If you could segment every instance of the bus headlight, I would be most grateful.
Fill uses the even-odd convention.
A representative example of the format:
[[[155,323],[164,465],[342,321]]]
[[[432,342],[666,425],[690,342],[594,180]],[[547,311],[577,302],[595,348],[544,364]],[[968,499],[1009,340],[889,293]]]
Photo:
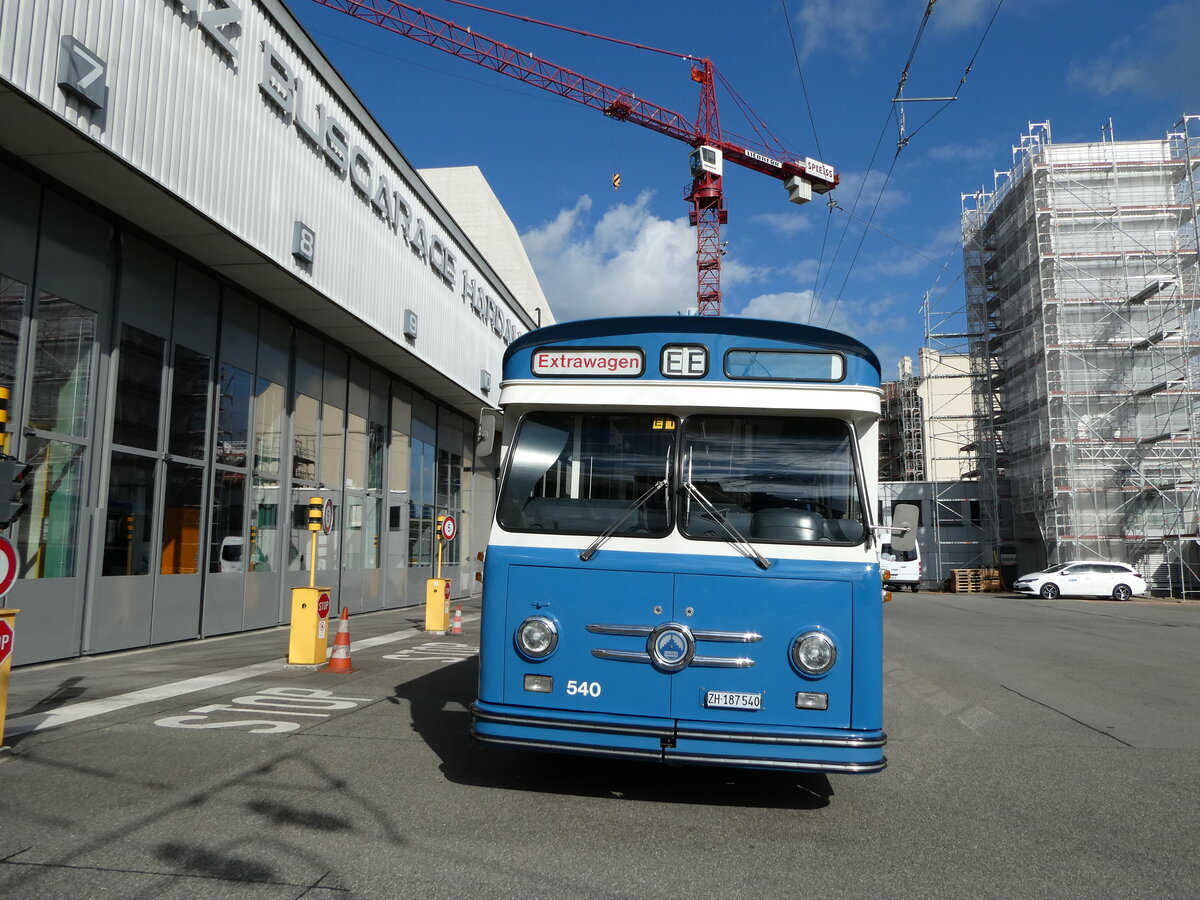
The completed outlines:
[[[515,642],[520,653],[530,659],[544,659],[554,652],[558,641],[558,629],[554,621],[547,616],[530,616],[522,622],[516,631]]]
[[[796,668],[805,674],[814,676],[823,675],[834,665],[837,655],[836,646],[831,638],[822,632],[812,631],[801,635],[794,641],[791,650],[791,659]]]

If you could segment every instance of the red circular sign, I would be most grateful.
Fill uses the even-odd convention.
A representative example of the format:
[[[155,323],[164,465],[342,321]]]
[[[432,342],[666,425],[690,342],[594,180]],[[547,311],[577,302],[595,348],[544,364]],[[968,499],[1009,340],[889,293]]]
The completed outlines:
[[[448,515],[444,517],[441,526],[441,535],[444,540],[448,541],[453,540],[456,534],[456,523],[453,516]]]
[[[328,616],[330,605],[330,599],[328,594],[322,593],[319,597],[317,608],[318,614],[320,618],[327,618]]]
[[[12,651],[14,640],[14,634],[12,629],[7,620],[0,619],[0,665],[6,660]]]
[[[325,535],[329,535],[334,527],[334,516],[335,508],[332,498],[327,498],[324,505],[322,520],[322,530]]]
[[[16,555],[11,543],[7,538],[0,536],[0,597],[5,596],[14,585],[18,573],[18,564]]]

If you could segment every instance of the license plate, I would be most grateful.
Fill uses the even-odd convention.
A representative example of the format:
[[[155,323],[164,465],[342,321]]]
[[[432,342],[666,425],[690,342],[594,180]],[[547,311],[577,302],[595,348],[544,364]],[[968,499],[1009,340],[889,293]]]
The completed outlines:
[[[710,708],[759,710],[762,705],[762,693],[707,691],[705,697],[705,707]]]

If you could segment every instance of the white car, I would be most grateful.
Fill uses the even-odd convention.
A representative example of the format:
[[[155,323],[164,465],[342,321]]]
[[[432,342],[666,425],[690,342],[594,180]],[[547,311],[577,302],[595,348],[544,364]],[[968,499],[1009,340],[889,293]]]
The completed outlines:
[[[1053,566],[1042,571],[1020,576],[1014,584],[1014,590],[1022,594],[1039,595],[1046,599],[1054,599],[1060,596],[1095,597],[1105,597],[1120,601],[1147,594],[1147,586],[1143,576],[1132,567],[1124,563],[1100,561],[1073,561]]]

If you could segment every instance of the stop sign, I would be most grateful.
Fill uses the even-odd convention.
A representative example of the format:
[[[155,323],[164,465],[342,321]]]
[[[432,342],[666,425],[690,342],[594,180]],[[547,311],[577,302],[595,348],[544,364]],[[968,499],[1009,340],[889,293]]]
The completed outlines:
[[[326,593],[322,593],[319,597],[317,608],[318,614],[320,618],[327,618],[329,613],[330,601],[329,595]]]
[[[14,640],[14,633],[7,620],[0,619],[0,665],[2,665],[12,651]]]

